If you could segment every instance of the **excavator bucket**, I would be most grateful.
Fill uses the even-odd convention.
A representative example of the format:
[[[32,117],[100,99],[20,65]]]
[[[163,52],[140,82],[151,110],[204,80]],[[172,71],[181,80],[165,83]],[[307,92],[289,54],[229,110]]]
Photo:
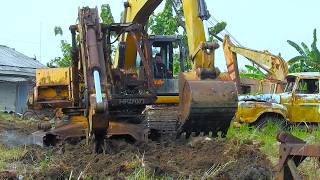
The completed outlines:
[[[236,112],[237,104],[237,92],[235,84],[233,81],[209,80],[185,80],[180,86],[179,118],[181,125],[178,133],[182,133],[185,132],[187,137],[193,132],[197,134],[202,132],[206,135],[207,134],[212,133],[212,136],[217,136],[220,131],[222,136],[225,136],[228,130],[230,123]]]

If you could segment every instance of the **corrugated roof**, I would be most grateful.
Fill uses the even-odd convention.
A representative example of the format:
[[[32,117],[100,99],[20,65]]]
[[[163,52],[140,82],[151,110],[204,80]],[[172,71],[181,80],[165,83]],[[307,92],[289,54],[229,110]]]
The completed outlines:
[[[30,80],[29,78],[21,77],[12,77],[4,76],[0,76],[0,82],[23,82],[30,81]]]
[[[35,68],[46,67],[38,61],[31,58],[13,49],[6,46],[0,45],[0,74],[28,76],[35,76]]]

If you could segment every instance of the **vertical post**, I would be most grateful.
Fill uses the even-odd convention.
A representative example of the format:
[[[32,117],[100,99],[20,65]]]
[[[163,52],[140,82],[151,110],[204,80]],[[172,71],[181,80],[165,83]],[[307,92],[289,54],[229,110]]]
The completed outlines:
[[[79,75],[78,69],[79,57],[77,45],[76,40],[76,26],[70,26],[69,30],[70,29],[72,37],[72,45],[71,56],[72,60],[71,69],[71,89],[70,87],[72,94],[73,106],[78,106],[79,104],[79,80],[78,73]]]

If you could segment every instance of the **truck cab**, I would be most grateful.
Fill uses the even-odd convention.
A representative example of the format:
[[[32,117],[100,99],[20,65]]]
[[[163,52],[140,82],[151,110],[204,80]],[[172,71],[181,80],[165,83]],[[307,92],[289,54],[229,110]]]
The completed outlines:
[[[260,124],[265,122],[267,118],[280,119],[285,120],[291,123],[315,123],[320,122],[320,101],[319,86],[320,72],[304,72],[302,73],[293,73],[289,74],[286,78],[287,83],[285,89],[284,93],[272,94],[265,94],[249,96],[240,96],[238,106],[238,111],[236,115],[236,121],[242,123]]]

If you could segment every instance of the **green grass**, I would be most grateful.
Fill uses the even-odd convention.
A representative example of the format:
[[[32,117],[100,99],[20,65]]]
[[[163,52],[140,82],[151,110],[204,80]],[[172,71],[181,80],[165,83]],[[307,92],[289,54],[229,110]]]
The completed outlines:
[[[249,125],[243,125],[239,128],[233,127],[230,128],[227,135],[227,139],[239,141],[238,145],[239,144],[241,144],[247,141],[252,141],[255,143],[260,144],[260,150],[268,156],[269,160],[273,163],[277,162],[278,154],[278,142],[276,141],[276,137],[277,133],[280,129],[280,125],[272,123],[268,123],[266,127],[261,129],[258,129],[254,127],[250,127]]]
[[[5,120],[10,121],[15,119],[15,117],[11,114],[3,112],[0,112],[0,120]]]
[[[24,148],[16,147],[8,147],[0,144],[0,171],[3,171],[7,169],[11,161],[16,161],[21,158],[24,154],[26,150]]]
[[[39,161],[38,165],[37,165],[40,170],[40,172],[44,172],[50,165],[51,161],[50,160],[50,156],[46,155],[45,158]]]

